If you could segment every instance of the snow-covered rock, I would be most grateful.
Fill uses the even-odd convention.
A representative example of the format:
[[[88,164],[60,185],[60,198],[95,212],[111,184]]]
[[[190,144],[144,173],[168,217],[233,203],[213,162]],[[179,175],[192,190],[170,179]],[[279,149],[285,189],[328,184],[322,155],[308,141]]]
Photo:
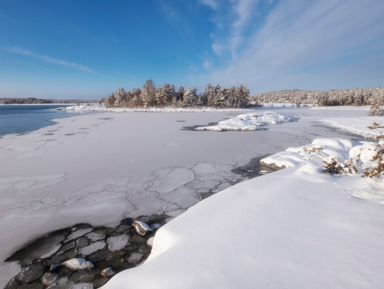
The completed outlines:
[[[116,274],[113,270],[113,269],[109,267],[107,268],[102,270],[100,274],[103,277],[110,277]]]
[[[276,124],[298,120],[298,117],[292,116],[285,114],[278,113],[272,112],[256,112],[258,113],[242,114],[236,117],[228,119],[229,120],[219,121],[217,125],[196,127],[195,130],[204,131],[204,130],[215,131],[248,131],[261,129],[264,126],[270,124]]]
[[[152,231],[152,230],[151,226],[150,226],[144,222],[140,221],[134,221],[132,224],[136,231],[139,235],[145,236],[147,232]]]
[[[64,266],[68,268],[69,269],[76,271],[80,270],[89,269],[94,267],[93,263],[82,258],[74,258],[69,260],[68,260],[59,264],[57,264],[51,265],[51,271],[55,269],[60,266]]]

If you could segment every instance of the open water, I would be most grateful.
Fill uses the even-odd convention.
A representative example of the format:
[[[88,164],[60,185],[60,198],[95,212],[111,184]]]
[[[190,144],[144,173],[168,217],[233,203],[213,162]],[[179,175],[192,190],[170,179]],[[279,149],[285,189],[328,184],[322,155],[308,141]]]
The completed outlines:
[[[43,127],[48,126],[54,124],[53,118],[54,119],[66,117],[73,115],[73,113],[68,112],[59,110],[55,110],[55,108],[64,107],[68,105],[0,105],[0,138],[6,134],[20,134],[39,129]]]

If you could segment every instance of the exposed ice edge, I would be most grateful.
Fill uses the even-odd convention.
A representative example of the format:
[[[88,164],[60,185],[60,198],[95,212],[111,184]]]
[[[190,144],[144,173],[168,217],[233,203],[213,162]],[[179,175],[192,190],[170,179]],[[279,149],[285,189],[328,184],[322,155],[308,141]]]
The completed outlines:
[[[261,129],[264,126],[270,124],[279,124],[292,121],[298,121],[299,117],[268,111],[263,112],[257,112],[239,115],[233,118],[232,118],[218,122],[218,124],[213,126],[206,126],[196,127],[195,130],[202,131],[253,131]]]

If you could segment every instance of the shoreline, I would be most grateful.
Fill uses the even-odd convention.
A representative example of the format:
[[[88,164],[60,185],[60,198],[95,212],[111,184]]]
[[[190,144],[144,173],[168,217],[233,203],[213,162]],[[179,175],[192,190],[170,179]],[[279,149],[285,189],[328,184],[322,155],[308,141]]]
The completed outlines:
[[[0,139],[12,135],[16,135],[25,134],[36,131],[43,128],[56,124],[58,119],[74,116],[70,114],[72,113],[64,110],[56,110],[56,108],[63,107],[67,107],[67,105],[43,104],[9,104],[0,106],[1,113],[4,112],[4,115],[1,115],[1,119],[3,123],[0,128]],[[12,128],[12,131],[8,131],[7,125]],[[32,108],[39,107],[38,109],[26,109],[26,107]],[[24,108],[22,113],[17,108]],[[43,112],[38,114],[36,110],[40,110]],[[47,113],[51,114],[51,116],[47,117]],[[18,112],[14,113],[14,108]],[[31,123],[33,124],[31,127]]]

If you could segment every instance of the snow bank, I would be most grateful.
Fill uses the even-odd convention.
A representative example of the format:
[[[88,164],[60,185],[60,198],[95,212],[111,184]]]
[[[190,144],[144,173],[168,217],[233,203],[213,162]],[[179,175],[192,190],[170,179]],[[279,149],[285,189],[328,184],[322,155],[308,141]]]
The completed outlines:
[[[299,166],[307,168],[312,167],[321,172],[325,162],[334,159],[338,162],[346,164],[350,163],[354,170],[348,174],[357,174],[361,176],[365,169],[374,168],[379,166],[379,160],[373,161],[373,158],[383,147],[374,142],[366,142],[364,141],[352,143],[350,141],[342,139],[315,139],[310,145],[294,148],[290,148],[283,152],[278,153],[262,159],[260,162],[265,165],[278,169],[298,167]],[[353,196],[365,199],[375,200],[384,204],[384,189],[383,178],[373,180],[367,180],[371,187],[363,193],[357,189],[352,194]]]
[[[343,139],[315,139],[311,144],[300,147],[293,148],[289,148],[285,151],[274,154],[261,160],[261,163],[278,169],[296,167],[294,166],[311,164],[321,168],[324,159],[334,157],[340,161],[344,161],[349,158],[349,151],[352,147],[352,143],[350,141]]]
[[[317,149],[323,147],[320,153],[346,158],[352,145],[349,141],[320,139],[303,149],[292,149],[290,154],[301,161],[291,168],[251,180],[229,188],[196,205],[160,229],[155,238],[151,256],[142,266],[119,273],[102,288],[108,289],[127,288],[186,288],[269,288],[273,289],[290,288],[309,288],[313,289],[334,288],[381,288],[384,283],[384,265],[382,261],[384,257],[384,213],[383,206],[373,202],[369,202],[353,197],[356,191],[370,193],[383,188],[382,183],[373,183],[368,179],[357,176],[333,176],[322,172],[318,165]]]
[[[202,131],[206,130],[215,131],[252,131],[257,130],[266,125],[271,124],[276,124],[298,120],[298,117],[292,116],[285,114],[277,113],[268,111],[266,112],[261,112],[246,114],[242,114],[235,117],[227,120],[221,121],[216,125],[212,126],[204,126],[195,128],[195,130],[199,130]]]

